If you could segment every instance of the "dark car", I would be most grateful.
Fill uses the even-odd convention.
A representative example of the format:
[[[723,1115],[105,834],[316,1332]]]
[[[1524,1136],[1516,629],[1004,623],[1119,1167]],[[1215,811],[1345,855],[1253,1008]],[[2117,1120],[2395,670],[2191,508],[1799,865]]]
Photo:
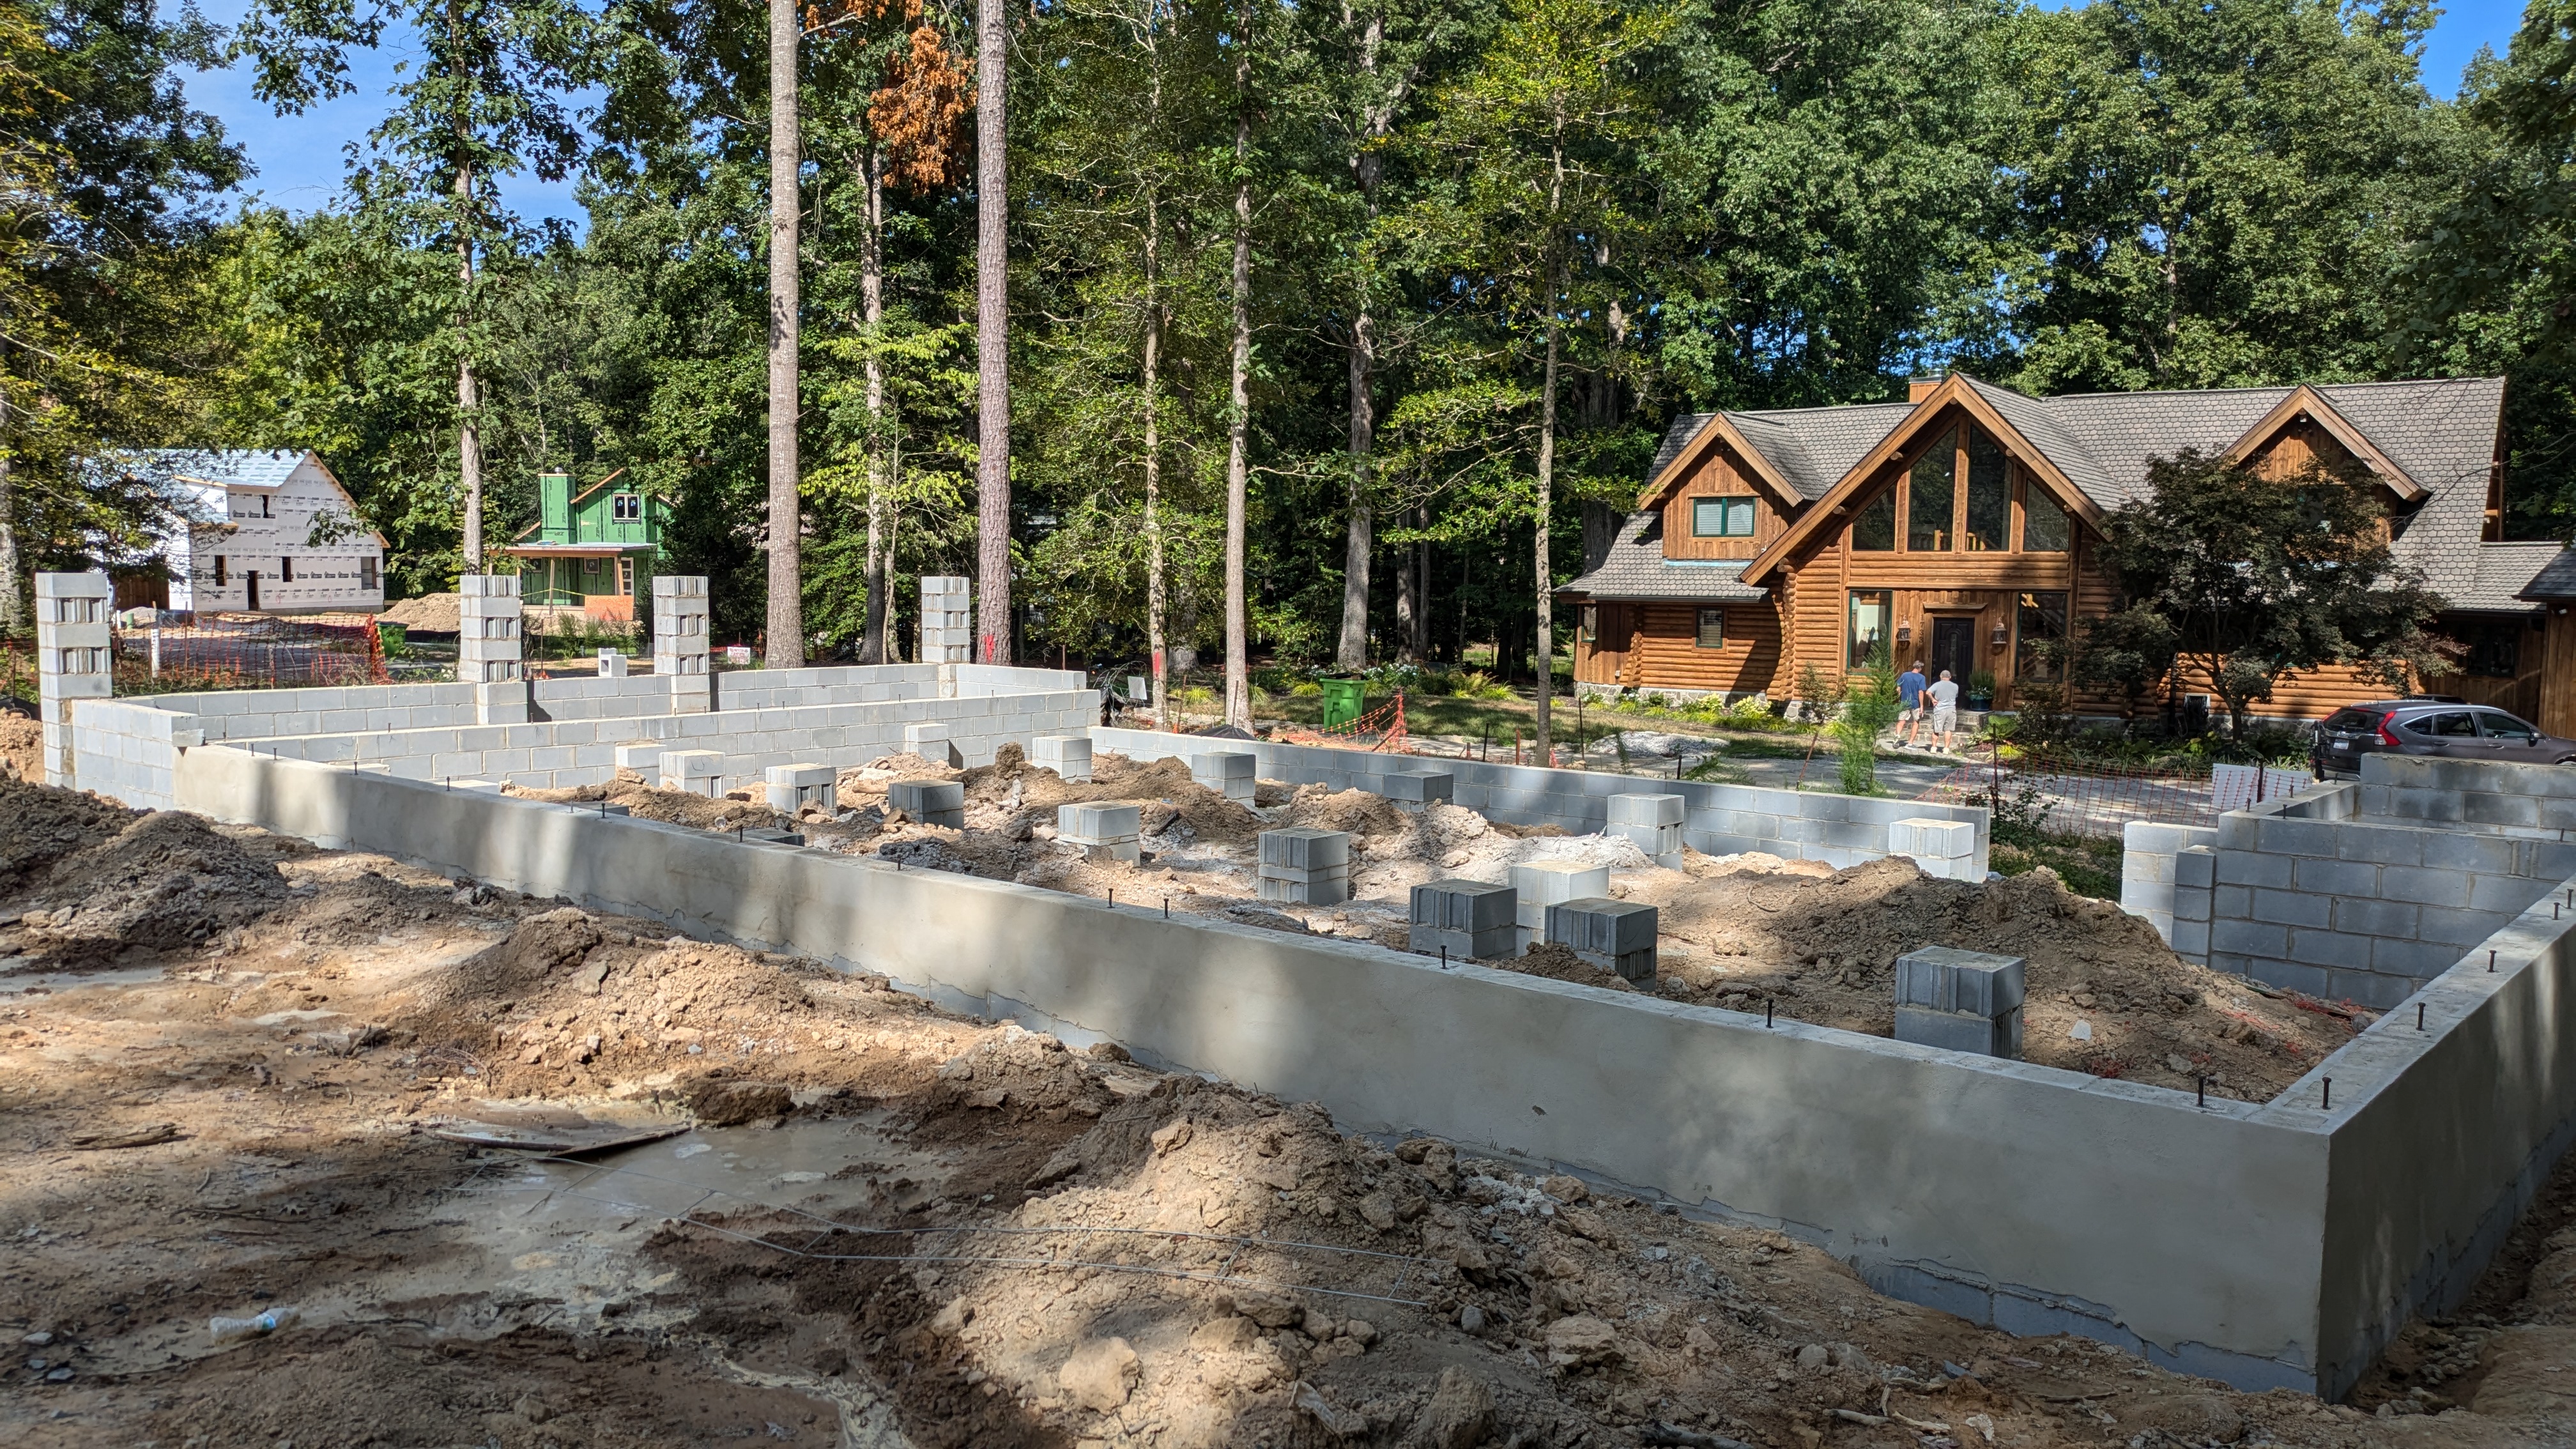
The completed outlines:
[[[2358,775],[2362,756],[2383,751],[2434,757],[2553,764],[2576,763],[2576,740],[2551,736],[2506,711],[2439,696],[2355,704],[2337,711],[2316,728],[2311,760],[2320,777],[2330,774]]]

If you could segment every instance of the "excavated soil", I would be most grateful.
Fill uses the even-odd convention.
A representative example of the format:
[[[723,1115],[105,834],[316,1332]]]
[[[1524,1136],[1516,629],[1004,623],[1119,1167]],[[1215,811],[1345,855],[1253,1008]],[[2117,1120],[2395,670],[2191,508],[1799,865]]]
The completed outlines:
[[[1659,970],[1666,995],[1754,1012],[1770,1001],[1782,1016],[1880,1036],[1893,1034],[1894,959],[1923,946],[1945,946],[2025,958],[2024,1058],[2033,1062],[2187,1090],[2203,1077],[2216,1095],[2267,1101],[2374,1019],[2347,1006],[2314,1001],[2190,964],[2171,952],[2146,921],[2105,902],[2074,894],[2048,869],[1983,884],[1934,879],[1899,858],[1821,875],[1737,871],[1687,879],[1667,871],[1623,882],[1627,897],[1660,907]]]
[[[0,1321],[21,1352],[0,1435],[11,1444],[673,1446],[735,1440],[881,1446],[1716,1446],[2487,1445],[2563,1441],[2572,1420],[2552,1391],[2576,1344],[2545,1336],[2566,1298],[2533,1293],[2448,1396],[2388,1392],[2380,1418],[2284,1392],[2243,1395],[2074,1338],[2019,1339],[1874,1294],[1833,1258],[1774,1232],[1679,1218],[1579,1181],[1426,1140],[1344,1134],[1324,1111],[933,1009],[885,983],[452,880],[394,862],[22,788],[0,818],[7,967],[0,979]],[[163,903],[180,925],[132,928],[112,974],[66,972],[77,941],[25,923],[59,868],[95,852],[127,863],[131,900]],[[495,1127],[681,1134],[559,1162],[443,1138]],[[2537,1285],[2556,1284],[2576,1191],[2560,1180],[2506,1254]],[[231,892],[246,858],[285,883],[200,942],[196,903]],[[299,1315],[268,1335],[218,1343],[207,1319],[292,1307]]]
[[[1681,870],[1661,868],[1625,840],[1514,828],[1452,805],[1411,813],[1370,792],[1267,784],[1251,809],[1192,782],[1182,761],[1143,763],[1104,753],[1091,783],[1069,783],[1006,746],[996,765],[958,772],[906,754],[842,775],[843,824],[805,823],[810,844],[1082,894],[1168,903],[1173,911],[1406,947],[1409,888],[1445,876],[1503,882],[1514,863],[1563,858],[1610,867],[1612,895],[1660,908],[1659,979],[1646,988],[1674,1000],[1779,1016],[1884,1037],[1894,1033],[1894,960],[1919,946],[1944,945],[2026,958],[2025,1060],[2232,1099],[2269,1100],[2373,1020],[2350,1005],[2312,1000],[2192,965],[2171,952],[2144,920],[2070,891],[2046,868],[1991,883],[1938,880],[1897,859],[1843,870],[1756,853],[1714,858],[1686,850]],[[1351,832],[1353,901],[1322,909],[1257,901],[1252,867],[1258,832],[1295,825]],[[1056,806],[1075,799],[1133,802],[1142,806],[1143,859],[1135,865],[1088,860],[1052,844]],[[962,779],[967,800],[963,830],[887,819],[884,788],[895,778]],[[1542,951],[1537,959],[1486,963],[1616,990],[1635,989],[1609,973]]]
[[[42,727],[36,717],[0,710],[0,778],[38,782],[43,778],[42,761]]]

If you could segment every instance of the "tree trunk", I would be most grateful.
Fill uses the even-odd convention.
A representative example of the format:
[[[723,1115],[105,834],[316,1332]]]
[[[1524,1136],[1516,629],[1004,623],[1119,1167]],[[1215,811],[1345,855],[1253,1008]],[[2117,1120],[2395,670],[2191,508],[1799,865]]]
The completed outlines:
[[[1425,615],[1417,597],[1418,553],[1406,548],[1397,567],[1395,611],[1397,654],[1400,663],[1418,663],[1416,644],[1420,624]]]
[[[801,514],[797,426],[799,413],[801,141],[798,117],[798,47],[802,17],[794,0],[769,0],[770,44],[770,295],[768,343],[768,594],[765,665],[796,669],[805,663],[801,601]]]
[[[483,572],[483,473],[478,421],[479,385],[473,367],[470,342],[471,290],[474,283],[473,171],[470,165],[459,166],[454,187],[459,203],[459,241],[461,300],[458,315],[460,340],[467,344],[461,351],[458,372],[460,479],[464,496],[462,536],[462,572],[470,574]]]
[[[1352,323],[1348,346],[1349,450],[1348,510],[1343,610],[1336,664],[1349,672],[1367,668],[1368,658],[1367,617],[1373,544],[1373,517],[1367,493],[1373,440],[1373,409],[1370,391],[1374,323],[1363,302]]]
[[[1225,720],[1229,725],[1248,730],[1251,722],[1248,671],[1248,615],[1246,595],[1246,516],[1248,505],[1248,457],[1249,291],[1251,199],[1249,181],[1249,51],[1250,13],[1248,4],[1239,8],[1235,81],[1238,106],[1234,150],[1237,175],[1231,284],[1232,351],[1230,372],[1225,539]]]
[[[1148,549],[1147,631],[1150,697],[1158,726],[1168,728],[1165,545],[1160,514],[1161,471],[1160,466],[1159,401],[1160,332],[1163,321],[1159,298],[1159,193],[1148,188],[1144,250],[1145,324],[1142,365],[1143,421],[1144,520]]]
[[[884,375],[879,331],[883,322],[882,158],[877,146],[869,144],[861,157],[865,189],[865,216],[861,255],[862,316],[869,335],[864,376],[869,429],[865,445],[867,480],[867,522],[864,623],[859,655],[861,664],[889,663],[892,563],[887,515],[891,505],[883,439]]]
[[[978,428],[978,658],[1006,665],[1014,660],[1009,541],[1012,510],[1009,465],[1010,425],[1007,277],[1007,201],[1006,110],[1008,14],[1004,0],[977,0],[978,52],[977,117],[978,145],[977,206]]]
[[[1562,287],[1561,238],[1549,236],[1543,265],[1545,346],[1537,462],[1534,537],[1535,623],[1534,633],[1536,685],[1535,742],[1539,765],[1550,764],[1552,679],[1552,582],[1549,551],[1559,372],[1562,334],[1559,303]],[[1561,200],[1564,169],[1561,123],[1558,141],[1552,152],[1553,171],[1547,222],[1554,228]]]
[[[1416,600],[1416,606],[1409,642],[1415,660],[1426,664],[1431,661],[1430,626],[1433,593],[1430,544],[1427,539],[1415,544],[1412,550]],[[1425,504],[1416,508],[1416,527],[1427,530],[1431,521],[1429,506]]]
[[[23,588],[15,506],[15,479],[7,436],[12,416],[6,390],[0,390],[0,635],[13,638],[24,636],[29,624]]]

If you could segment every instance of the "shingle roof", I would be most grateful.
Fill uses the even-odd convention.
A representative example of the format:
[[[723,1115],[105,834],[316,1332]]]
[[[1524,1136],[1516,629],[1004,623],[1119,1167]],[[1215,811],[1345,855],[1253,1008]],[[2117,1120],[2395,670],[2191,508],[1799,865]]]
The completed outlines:
[[[2499,377],[2317,385],[2315,392],[2431,496],[2395,514],[2396,553],[2462,609],[2510,609],[2525,551],[2481,544],[2487,484],[2496,451],[2504,383]],[[2293,386],[2033,397],[1969,378],[1968,384],[2102,509],[2111,510],[2143,494],[2150,462],[2189,447],[2210,454],[2226,450],[2294,392]],[[1737,429],[1809,499],[1820,497],[1912,412],[1912,404],[1892,403],[1726,414]],[[1678,419],[1657,454],[1657,475],[1713,415]]]
[[[1676,561],[1662,557],[1662,515],[1658,510],[1632,514],[1622,525],[1602,566],[1560,587],[1560,592],[1579,593],[1597,599],[1726,602],[1754,602],[1768,598],[1768,590],[1744,584],[1740,577],[1745,561]]]
[[[2562,545],[2549,541],[2482,542],[2476,546],[2474,582],[2469,588],[2447,587],[2443,589],[2453,607],[2465,611],[2527,612],[2527,605],[2521,601],[2522,592],[2565,551]]]
[[[2562,549],[2541,568],[2515,596],[2521,599],[2535,601],[2551,601],[2576,598],[2576,549]]]

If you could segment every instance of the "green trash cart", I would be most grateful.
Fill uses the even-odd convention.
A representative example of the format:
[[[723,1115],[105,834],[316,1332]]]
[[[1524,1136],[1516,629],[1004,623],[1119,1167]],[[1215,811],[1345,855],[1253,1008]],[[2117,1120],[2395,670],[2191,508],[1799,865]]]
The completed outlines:
[[[1328,729],[1356,722],[1364,712],[1365,682],[1360,680],[1326,678],[1318,681],[1322,689],[1324,702],[1322,727]]]

